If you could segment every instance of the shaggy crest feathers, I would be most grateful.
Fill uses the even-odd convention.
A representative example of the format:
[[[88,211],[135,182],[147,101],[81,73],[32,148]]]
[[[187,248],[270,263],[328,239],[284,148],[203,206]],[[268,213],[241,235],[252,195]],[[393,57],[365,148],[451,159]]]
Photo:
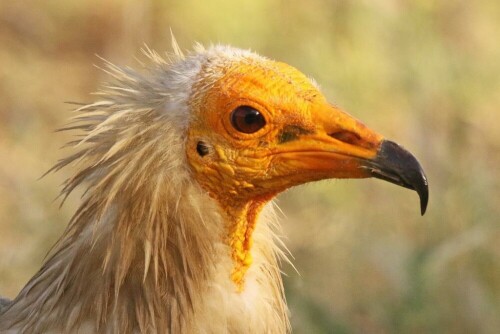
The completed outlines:
[[[253,53],[221,46],[205,49],[198,44],[193,51],[184,57],[174,38],[171,46],[175,52],[164,57],[146,47],[144,52],[148,60],[143,72],[105,62],[104,70],[114,79],[96,94],[101,100],[78,108],[72,122],[62,130],[80,131],[81,135],[67,145],[76,151],[55,165],[50,171],[56,171],[70,164],[76,171],[64,184],[61,194],[65,199],[77,186],[86,185],[82,201],[61,238],[50,252],[44,265],[13,301],[7,304],[0,313],[0,331],[39,333],[44,331],[121,333],[190,332],[249,332],[283,333],[290,330],[280,274],[277,263],[284,255],[277,245],[282,245],[274,232],[277,227],[273,206],[269,204],[261,215],[255,234],[255,262],[248,274],[248,290],[237,295],[226,276],[231,269],[228,246],[221,242],[225,226],[223,214],[217,206],[191,178],[184,152],[186,130],[190,121],[189,108],[221,75],[224,67],[229,62],[262,59]],[[240,318],[245,318],[248,327],[242,327]],[[253,308],[259,308],[259,313],[252,313]]]

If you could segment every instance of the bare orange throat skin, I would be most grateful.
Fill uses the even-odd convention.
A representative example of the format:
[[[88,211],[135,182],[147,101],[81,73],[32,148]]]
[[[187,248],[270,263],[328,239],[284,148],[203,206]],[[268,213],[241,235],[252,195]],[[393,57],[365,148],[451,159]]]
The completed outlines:
[[[245,275],[253,261],[251,250],[253,245],[253,233],[255,229],[258,215],[265,203],[260,201],[255,201],[247,203],[243,208],[241,208],[229,213],[233,215],[232,224],[228,226],[227,242],[230,247],[232,260],[234,265],[231,274],[231,279],[235,284],[238,292],[243,291]]]
[[[257,223],[258,216],[264,206],[273,196],[266,196],[248,201],[229,199],[228,197],[218,198],[211,193],[209,193],[218,203],[227,216],[225,230],[225,234],[223,238],[224,243],[228,245],[230,249],[230,255],[234,266],[228,275],[235,285],[237,292],[243,292],[245,284],[245,276],[253,261],[252,252],[253,240],[253,236]]]
[[[231,249],[231,255],[234,265],[231,275],[231,279],[235,284],[239,292],[243,291],[244,279],[246,273],[253,261],[251,250],[253,242],[252,233],[255,227],[255,221],[249,222],[243,219],[234,224],[230,229],[227,241]]]

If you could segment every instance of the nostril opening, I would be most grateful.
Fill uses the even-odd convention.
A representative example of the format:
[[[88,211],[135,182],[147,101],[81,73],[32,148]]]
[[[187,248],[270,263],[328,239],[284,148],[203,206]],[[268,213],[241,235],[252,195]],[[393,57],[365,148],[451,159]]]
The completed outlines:
[[[363,146],[362,143],[364,142],[359,135],[353,132],[342,130],[329,134],[329,136],[340,141],[353,145],[356,145]]]

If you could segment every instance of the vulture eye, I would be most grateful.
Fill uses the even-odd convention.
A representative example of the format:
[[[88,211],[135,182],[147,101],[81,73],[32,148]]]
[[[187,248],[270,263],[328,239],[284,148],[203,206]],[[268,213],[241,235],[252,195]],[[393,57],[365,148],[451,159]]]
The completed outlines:
[[[249,106],[240,106],[231,112],[231,123],[234,128],[240,132],[244,133],[249,134],[256,132],[263,127],[266,123],[265,119],[259,111]]]

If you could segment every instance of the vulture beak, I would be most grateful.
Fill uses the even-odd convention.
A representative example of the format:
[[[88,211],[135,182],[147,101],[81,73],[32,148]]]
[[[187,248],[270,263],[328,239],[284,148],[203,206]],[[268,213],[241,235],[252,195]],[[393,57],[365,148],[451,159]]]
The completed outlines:
[[[320,104],[318,108],[312,112],[318,122],[320,129],[317,134],[326,134],[336,142],[330,141],[324,148],[331,151],[333,149],[336,153],[344,156],[343,162],[351,166],[351,177],[375,177],[415,191],[419,194],[421,214],[425,213],[428,202],[428,181],[421,165],[413,155],[397,143],[387,140],[381,135],[372,130],[350,115],[331,105]]]
[[[421,166],[415,157],[408,151],[398,144],[388,140],[382,140],[379,147],[378,152],[374,159],[365,160],[362,167],[367,169],[372,177],[378,178],[415,191],[419,194],[420,202],[421,214],[424,215],[428,201],[428,182],[425,174]]]
[[[298,180],[301,184],[312,179],[335,178],[360,178],[375,177],[415,191],[419,194],[421,214],[425,213],[428,201],[428,184],[426,176],[421,166],[415,157],[400,145],[386,139],[350,115],[327,103],[319,103],[311,111],[311,118],[315,125],[314,130],[301,136],[299,140],[286,144],[281,158],[288,160],[299,173]]]

